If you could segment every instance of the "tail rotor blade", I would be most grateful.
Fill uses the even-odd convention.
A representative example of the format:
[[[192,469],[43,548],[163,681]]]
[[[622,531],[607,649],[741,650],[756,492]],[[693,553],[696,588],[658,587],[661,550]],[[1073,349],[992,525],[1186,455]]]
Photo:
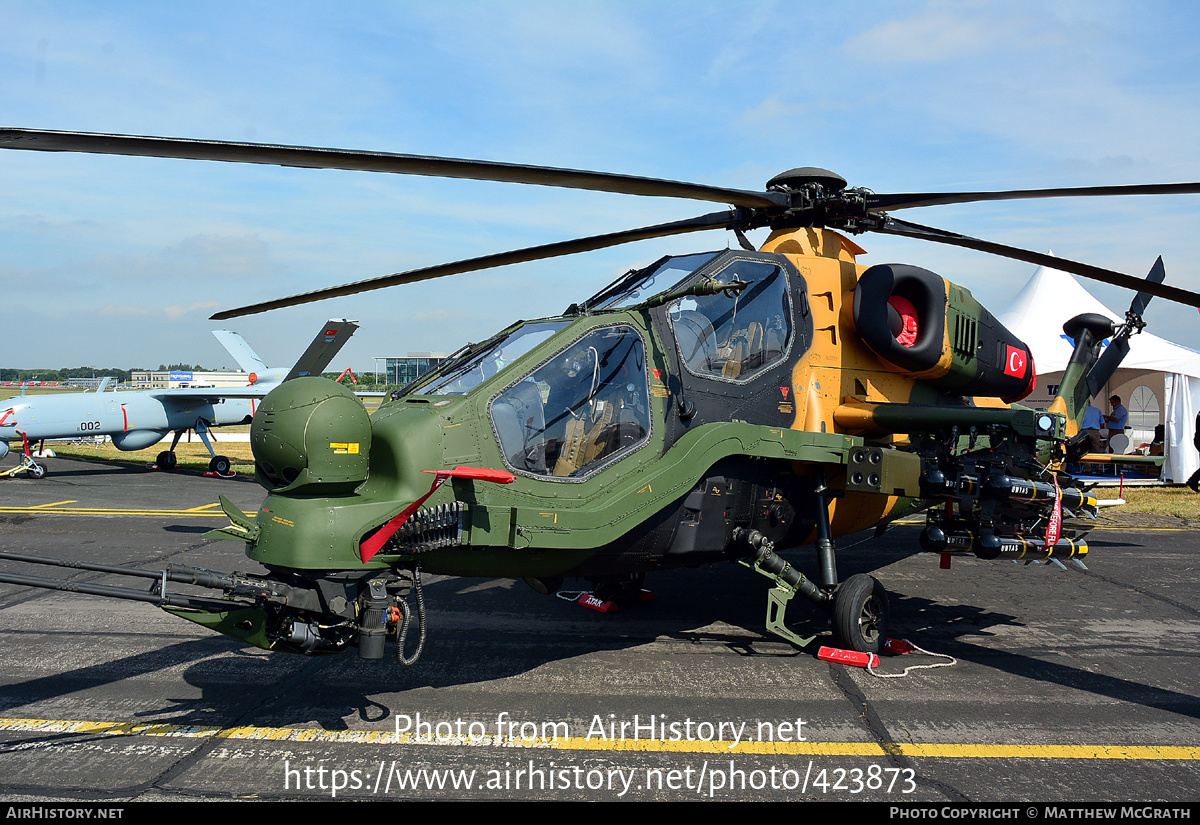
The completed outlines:
[[[1144,291],[1139,291],[1130,306],[1130,312],[1138,318],[1142,317],[1147,306],[1150,300],[1153,296],[1149,293]],[[1165,268],[1161,256],[1159,256],[1149,272],[1146,280],[1153,283],[1160,284],[1164,282],[1165,278]]]
[[[1116,372],[1129,351],[1129,335],[1122,329],[1114,338],[1088,373],[1086,379],[1091,396],[1095,398]]]

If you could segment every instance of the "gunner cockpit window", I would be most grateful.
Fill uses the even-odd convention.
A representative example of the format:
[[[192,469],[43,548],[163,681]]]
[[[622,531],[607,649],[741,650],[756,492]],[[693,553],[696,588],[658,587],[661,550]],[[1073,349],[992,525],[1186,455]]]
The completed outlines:
[[[644,344],[639,334],[629,326],[617,326],[593,329],[492,400],[489,411],[506,463],[512,470],[549,478],[580,479],[647,442],[650,431],[649,397]]]

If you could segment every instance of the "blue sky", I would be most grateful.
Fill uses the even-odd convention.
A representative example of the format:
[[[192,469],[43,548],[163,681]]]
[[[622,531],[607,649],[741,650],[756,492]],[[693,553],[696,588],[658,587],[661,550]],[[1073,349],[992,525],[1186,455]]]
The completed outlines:
[[[395,151],[604,170],[758,190],[777,172],[808,164],[836,170],[853,185],[891,192],[1200,181],[1200,6],[1186,2],[554,2],[0,2],[0,125]],[[207,316],[222,308],[452,260],[712,212],[711,204],[492,183],[185,161],[0,151],[0,277],[10,329],[0,345],[0,367],[152,366],[171,361],[234,366],[208,331],[223,327],[240,331],[270,364],[289,364],[327,317],[354,317],[363,326],[332,366],[371,369],[373,357],[456,348],[519,319],[557,313],[628,269],[667,254],[722,248],[737,241],[720,232],[689,235],[381,291],[219,323]],[[1162,253],[1170,282],[1200,291],[1200,196],[978,204],[904,211],[908,220],[1142,275]],[[868,264],[900,261],[932,268],[998,311],[1033,272],[1027,264],[885,236],[860,236]],[[1200,349],[1198,312],[1155,301],[1147,316],[1155,333]],[[1096,296],[1121,311],[1132,296],[1101,286]]]

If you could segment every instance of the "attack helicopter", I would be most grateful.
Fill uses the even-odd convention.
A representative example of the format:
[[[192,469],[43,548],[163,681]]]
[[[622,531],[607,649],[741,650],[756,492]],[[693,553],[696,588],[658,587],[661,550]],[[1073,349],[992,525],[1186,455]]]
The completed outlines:
[[[157,572],[3,553],[6,558],[150,578],[152,590],[69,584],[70,590],[141,600],[264,649],[319,655],[356,648],[361,658],[381,659],[391,638],[398,661],[413,665],[424,647],[426,625],[421,573],[522,578],[541,593],[555,593],[567,576],[589,579],[599,600],[635,598],[647,573],[718,562],[739,562],[768,578],[766,624],[770,631],[798,645],[809,643],[787,627],[786,608],[797,594],[829,614],[836,645],[858,651],[877,651],[887,638],[888,594],[873,576],[838,576],[836,539],[925,509],[921,549],[949,558],[1081,560],[1098,501],[1063,468],[1084,450],[1078,423],[1089,402],[1116,369],[1152,295],[1200,307],[1200,295],[1166,284],[1161,258],[1143,278],[900,220],[889,213],[915,207],[1035,198],[1200,193],[1200,183],[944,193],[875,194],[821,168],[793,168],[753,191],[607,173],[423,156],[216,141],[0,129],[0,148],[101,153],[464,178],[717,202],[726,208],[696,218],[484,256],[300,294],[217,313],[219,320],[438,277],[710,229],[731,230],[739,247],[667,257],[626,274],[556,317],[519,321],[484,341],[463,347],[432,372],[394,393],[373,416],[340,384],[316,377],[291,380],[266,395],[250,428],[257,478],[268,494],[256,514],[221,500],[230,524],[208,535],[245,542],[247,555],[269,574],[222,573],[177,565]],[[909,264],[859,265],[863,250],[850,236],[868,232],[896,235],[1000,255],[1132,289],[1137,293],[1122,325],[1096,315],[1078,315],[1064,329],[1076,344],[1057,396],[1046,411],[1021,406],[1037,382],[1033,354],[963,287],[931,271]],[[779,553],[813,544],[817,575],[810,580]],[[68,589],[53,578],[5,575],[3,582]],[[744,231],[763,227],[772,232],[757,250]],[[219,593],[184,595],[178,584]]]

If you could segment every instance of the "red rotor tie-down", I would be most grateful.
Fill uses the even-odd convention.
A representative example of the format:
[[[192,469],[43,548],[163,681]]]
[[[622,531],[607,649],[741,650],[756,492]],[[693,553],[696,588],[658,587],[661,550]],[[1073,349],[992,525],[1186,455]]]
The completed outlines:
[[[433,474],[435,478],[428,492],[411,504],[385,524],[381,529],[360,544],[360,557],[364,564],[380,551],[386,543],[421,505],[449,478],[457,478],[506,484],[514,482],[515,476],[505,471],[482,468],[461,466],[451,470],[436,471],[426,470],[421,472]]]

